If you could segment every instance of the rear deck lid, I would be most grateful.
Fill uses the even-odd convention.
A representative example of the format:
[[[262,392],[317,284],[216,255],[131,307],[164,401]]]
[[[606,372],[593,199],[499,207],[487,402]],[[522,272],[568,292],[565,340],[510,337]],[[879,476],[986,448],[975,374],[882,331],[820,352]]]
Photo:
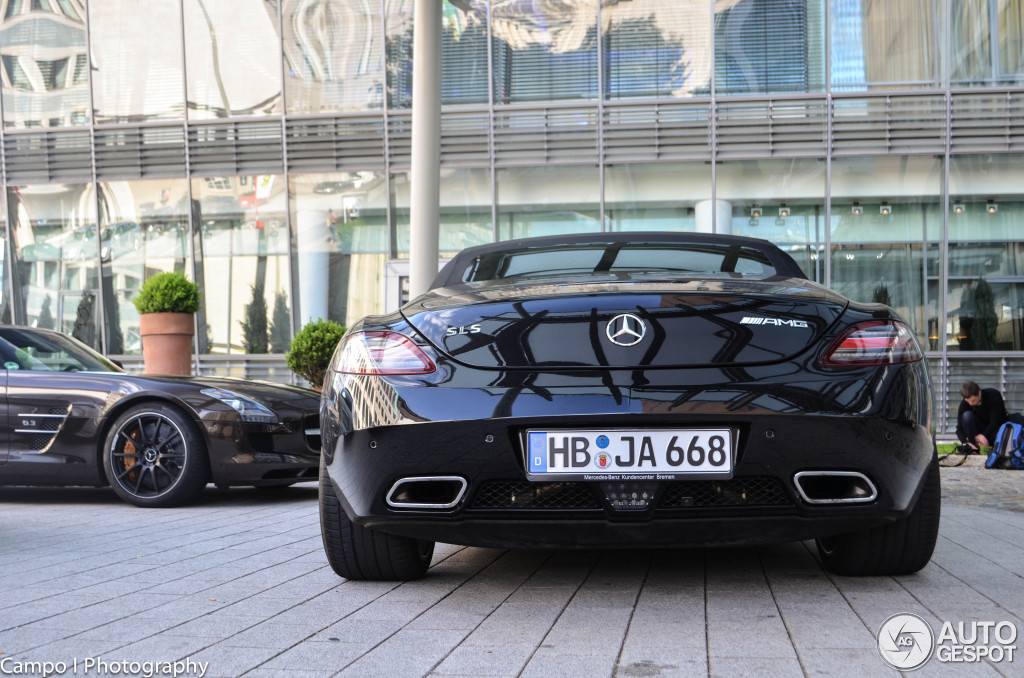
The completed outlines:
[[[482,368],[524,368],[565,369],[712,366],[737,366],[778,362],[792,358],[809,348],[846,308],[846,299],[804,279],[748,280],[726,278],[672,282],[521,282],[495,281],[435,290],[402,309],[407,320],[442,353],[457,361]]]

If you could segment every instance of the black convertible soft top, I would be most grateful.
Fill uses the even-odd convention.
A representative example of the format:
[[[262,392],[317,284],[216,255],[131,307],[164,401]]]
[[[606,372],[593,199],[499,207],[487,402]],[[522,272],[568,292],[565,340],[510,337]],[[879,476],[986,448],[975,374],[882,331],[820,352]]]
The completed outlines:
[[[793,258],[774,244],[766,240],[741,236],[686,232],[603,232],[539,237],[504,241],[467,248],[461,251],[442,268],[431,285],[431,289],[463,284],[465,271],[476,260],[484,260],[503,253],[558,249],[562,247],[587,246],[643,245],[647,246],[692,244],[698,247],[714,246],[759,252],[781,277],[807,279],[805,275]]]

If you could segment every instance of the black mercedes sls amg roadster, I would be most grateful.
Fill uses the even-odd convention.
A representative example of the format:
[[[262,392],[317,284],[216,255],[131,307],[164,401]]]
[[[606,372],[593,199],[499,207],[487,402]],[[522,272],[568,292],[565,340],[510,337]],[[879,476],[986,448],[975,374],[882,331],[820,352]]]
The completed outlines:
[[[227,378],[133,376],[73,338],[53,331],[17,326],[0,326],[0,358],[4,365],[0,447],[0,485],[100,486],[109,484],[123,500],[141,507],[168,507],[195,501],[209,481],[221,486],[243,485],[277,487],[317,478],[320,448],[318,394],[307,389]]]
[[[808,280],[793,259],[774,245],[758,239],[685,233],[618,233],[527,239],[465,249],[442,268],[430,290],[390,315],[369,317],[354,325],[336,350],[321,402],[323,445],[320,478],[321,527],[327,559],[340,576],[357,579],[412,579],[426,573],[435,541],[489,547],[676,547],[749,544],[815,539],[824,566],[837,573],[857,575],[913,573],[928,563],[936,540],[940,508],[940,483],[930,420],[929,380],[921,349],[909,327],[887,306],[854,302]]]

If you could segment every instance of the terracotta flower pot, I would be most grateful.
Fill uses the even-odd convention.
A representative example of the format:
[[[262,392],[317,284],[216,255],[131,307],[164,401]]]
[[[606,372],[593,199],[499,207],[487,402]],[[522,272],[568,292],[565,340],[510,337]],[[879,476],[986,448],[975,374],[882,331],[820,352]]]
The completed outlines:
[[[148,313],[140,315],[140,331],[145,369],[145,374],[180,375],[192,375],[192,337],[194,333],[194,315],[189,313]]]

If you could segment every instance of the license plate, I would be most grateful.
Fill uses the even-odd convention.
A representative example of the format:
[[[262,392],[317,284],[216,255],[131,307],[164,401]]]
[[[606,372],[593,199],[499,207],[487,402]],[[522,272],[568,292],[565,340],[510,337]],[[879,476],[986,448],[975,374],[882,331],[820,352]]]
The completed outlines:
[[[674,430],[527,430],[527,474],[530,479],[557,477],[568,480],[669,480],[681,477],[703,477],[727,478],[732,476],[736,434],[733,429],[702,428]]]

